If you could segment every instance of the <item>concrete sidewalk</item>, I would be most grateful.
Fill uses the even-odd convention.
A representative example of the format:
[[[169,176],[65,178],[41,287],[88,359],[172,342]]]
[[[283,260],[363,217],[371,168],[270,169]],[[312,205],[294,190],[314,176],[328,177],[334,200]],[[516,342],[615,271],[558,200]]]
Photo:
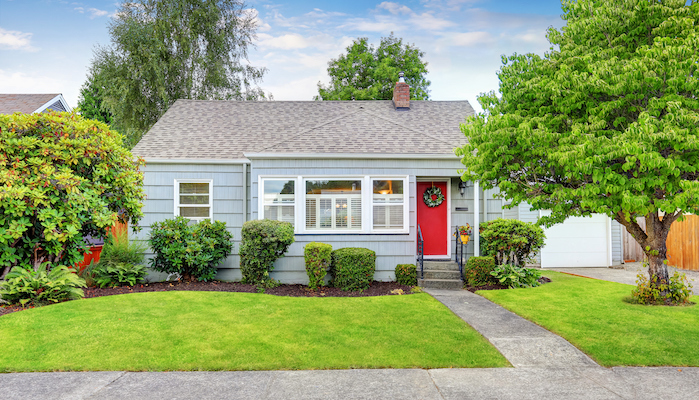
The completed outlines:
[[[324,399],[427,399],[431,400],[498,399],[699,399],[699,368],[541,368],[523,367],[515,368],[481,369],[335,370],[311,371],[171,372],[96,372],[0,374],[0,396],[3,400],[104,399],[134,400],[147,399],[194,399],[198,400],[221,399]]]

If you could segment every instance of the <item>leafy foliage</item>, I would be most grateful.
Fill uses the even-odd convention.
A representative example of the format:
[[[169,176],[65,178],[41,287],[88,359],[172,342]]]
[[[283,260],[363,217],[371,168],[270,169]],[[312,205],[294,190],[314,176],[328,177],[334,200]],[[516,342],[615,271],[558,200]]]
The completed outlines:
[[[632,291],[632,297],[634,301],[639,304],[646,304],[657,305],[661,304],[674,305],[686,304],[689,303],[689,298],[692,294],[692,284],[687,280],[686,275],[675,271],[668,281],[659,281],[656,276],[652,276],[650,279],[642,273],[637,274],[637,286]]]
[[[304,254],[306,269],[309,279],[309,287],[314,290],[325,284],[325,277],[331,264],[331,260],[332,246],[328,244],[315,242],[311,242],[304,246]]]
[[[374,278],[376,255],[374,251],[364,248],[343,248],[332,251],[332,264],[331,269],[333,276],[333,286],[337,287],[345,291],[361,291],[369,287]]]
[[[497,279],[500,284],[507,286],[510,288],[516,288],[535,287],[540,285],[539,278],[541,278],[541,274],[539,270],[531,268],[523,268],[513,264],[505,264],[501,265],[498,265],[490,274]]]
[[[671,224],[686,212],[699,213],[699,97],[699,79],[696,50],[699,45],[699,3],[680,0],[630,0],[622,2],[611,0],[565,0],[562,17],[568,22],[561,30],[549,29],[548,38],[553,47],[543,57],[533,54],[505,56],[500,73],[500,97],[491,92],[478,98],[485,112],[471,118],[461,127],[470,142],[458,151],[465,166],[463,179],[480,181],[486,189],[498,186],[513,206],[526,201],[536,210],[551,209],[551,215],[541,219],[548,226],[572,216],[587,216],[593,213],[605,214],[624,225],[646,251],[650,261],[650,274],[667,280],[665,243]],[[636,218],[645,216],[646,231],[637,224]]]
[[[63,266],[57,266],[47,271],[48,263],[42,263],[36,271],[18,266],[14,267],[7,275],[5,280],[0,282],[0,300],[13,304],[39,306],[62,301],[82,298],[84,293],[81,287],[85,287],[85,281],[76,275],[70,268]]]
[[[466,285],[471,286],[479,286],[497,284],[498,280],[491,275],[491,272],[494,271],[496,265],[494,257],[485,256],[481,257],[470,257],[464,267],[464,280]]]
[[[399,78],[399,72],[404,72],[404,80],[410,87],[410,99],[421,100],[429,99],[429,89],[430,81],[426,80],[427,68],[427,62],[423,62],[424,53],[412,44],[403,44],[402,39],[394,37],[392,32],[389,37],[383,37],[377,49],[369,44],[367,37],[355,39],[352,44],[346,48],[346,54],[342,54],[336,59],[332,59],[328,64],[328,73],[332,82],[327,86],[318,83],[318,94],[314,100],[389,100],[393,98],[394,87]]]
[[[0,239],[0,278],[14,266],[38,269],[42,263],[49,262],[53,266],[71,266],[82,260],[87,246],[83,238],[87,236],[105,238],[114,223],[132,221],[135,227],[142,216],[141,205],[144,198],[142,187],[143,176],[139,169],[143,161],[135,161],[131,153],[122,146],[121,135],[99,122],[85,119],[75,114],[63,113],[0,115]]]
[[[98,286],[102,288],[108,286],[112,287],[119,286],[133,286],[143,280],[147,273],[144,265],[125,263],[103,263],[100,261],[95,267],[91,269],[94,282]]]
[[[216,0],[212,1],[190,0],[137,0],[122,3],[109,27],[111,46],[100,46],[95,50],[88,80],[84,87],[87,91],[98,87],[98,91],[91,91],[100,112],[105,111],[112,115],[117,126],[123,129],[131,129],[142,133],[149,129],[177,99],[231,99],[238,100],[265,99],[264,92],[253,85],[262,79],[265,69],[250,66],[247,61],[247,50],[255,38],[255,14],[248,11],[242,0]],[[90,107],[93,102],[83,95]]]
[[[417,269],[416,265],[412,264],[398,264],[395,269],[396,282],[403,285],[412,286],[417,286]]]
[[[156,256],[149,260],[151,266],[154,270],[171,274],[178,274],[183,280],[194,280],[205,281],[212,280],[216,274],[218,265],[230,254],[232,247],[232,234],[227,230],[225,222],[204,220],[192,225],[188,219],[181,217],[174,218],[152,224],[149,243]]]
[[[240,266],[243,277],[242,283],[265,285],[271,280],[269,273],[274,267],[274,262],[284,254],[295,240],[293,225],[287,222],[264,219],[248,221],[243,224],[242,231],[242,240],[239,251],[240,257]]]
[[[484,245],[484,254],[493,256],[497,265],[508,264],[514,264],[521,267],[525,265],[527,260],[536,254],[544,244],[545,235],[542,228],[534,224],[516,220],[500,219],[489,221],[485,228],[481,231],[481,237],[485,238]]]
[[[143,264],[144,254],[147,249],[147,245],[139,241],[130,241],[127,230],[118,230],[112,235],[108,236],[100,254],[100,263],[110,263],[114,264],[118,263],[139,264]]]

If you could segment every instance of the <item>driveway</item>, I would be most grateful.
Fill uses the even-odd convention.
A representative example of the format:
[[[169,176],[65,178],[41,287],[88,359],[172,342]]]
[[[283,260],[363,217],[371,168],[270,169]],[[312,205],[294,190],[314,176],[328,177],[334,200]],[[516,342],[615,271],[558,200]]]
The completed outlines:
[[[636,277],[639,272],[643,272],[647,277],[648,267],[643,267],[641,262],[633,262],[614,266],[610,268],[599,267],[579,268],[555,268],[550,270],[578,275],[597,279],[627,284],[636,285]],[[690,282],[693,286],[693,293],[699,296],[699,271],[680,270],[673,267],[668,267],[671,277],[675,270],[685,274]]]

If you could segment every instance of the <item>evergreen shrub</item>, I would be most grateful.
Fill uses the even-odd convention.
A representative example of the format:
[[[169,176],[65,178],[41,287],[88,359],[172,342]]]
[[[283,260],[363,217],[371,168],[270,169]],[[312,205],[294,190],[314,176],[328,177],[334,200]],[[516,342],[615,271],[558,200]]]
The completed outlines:
[[[264,219],[248,221],[243,224],[242,231],[242,241],[240,247],[240,265],[243,278],[242,283],[268,286],[271,279],[269,273],[274,267],[274,262],[283,255],[294,241],[294,229],[291,223],[273,220]]]
[[[331,264],[331,260],[332,246],[328,244],[316,242],[310,242],[304,248],[304,254],[306,270],[309,278],[309,287],[314,290],[325,284],[325,277]]]
[[[403,285],[413,286],[417,286],[417,269],[416,265],[412,264],[398,264],[395,269],[396,282]]]
[[[333,276],[333,286],[337,287],[345,291],[361,291],[367,289],[373,280],[375,269],[375,265],[376,255],[374,251],[364,248],[341,248],[333,251],[331,269]]]

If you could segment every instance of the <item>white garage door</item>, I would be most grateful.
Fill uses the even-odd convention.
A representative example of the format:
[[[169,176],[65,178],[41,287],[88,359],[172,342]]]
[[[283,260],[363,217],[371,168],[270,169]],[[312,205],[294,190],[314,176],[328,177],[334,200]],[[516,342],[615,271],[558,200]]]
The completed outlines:
[[[595,214],[590,217],[570,217],[564,222],[545,229],[546,238],[545,245],[541,251],[541,262],[542,268],[588,267],[610,267],[609,259],[608,216],[600,214]]]

